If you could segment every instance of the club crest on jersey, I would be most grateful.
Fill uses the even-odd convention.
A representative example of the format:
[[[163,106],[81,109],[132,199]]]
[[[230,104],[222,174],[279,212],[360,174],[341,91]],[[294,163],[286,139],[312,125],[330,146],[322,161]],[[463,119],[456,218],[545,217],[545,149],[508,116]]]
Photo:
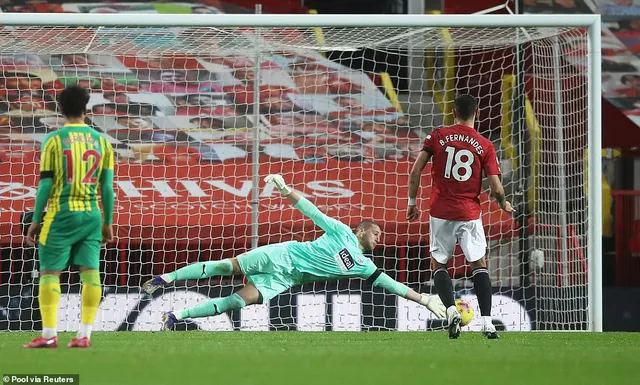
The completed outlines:
[[[349,252],[346,248],[345,248],[338,252],[335,256],[336,262],[337,262],[340,268],[343,272],[345,272],[349,270],[355,266],[355,263],[353,258]]]

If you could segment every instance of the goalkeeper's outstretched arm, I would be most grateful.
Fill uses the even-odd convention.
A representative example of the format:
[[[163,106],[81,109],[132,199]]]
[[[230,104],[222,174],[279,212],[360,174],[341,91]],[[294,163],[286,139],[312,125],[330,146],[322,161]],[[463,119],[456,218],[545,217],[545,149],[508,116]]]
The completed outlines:
[[[380,270],[378,270],[366,280],[374,286],[374,287],[379,286],[392,293],[417,303],[426,307],[436,316],[439,318],[446,318],[446,308],[438,296],[434,295],[420,294],[400,282],[396,281]]]
[[[321,212],[317,207],[304,197],[287,186],[282,176],[277,174],[270,174],[265,179],[265,183],[273,183],[280,193],[286,196],[292,205],[293,205],[327,233],[334,232],[340,227],[346,226],[346,225],[337,220],[330,217]]]

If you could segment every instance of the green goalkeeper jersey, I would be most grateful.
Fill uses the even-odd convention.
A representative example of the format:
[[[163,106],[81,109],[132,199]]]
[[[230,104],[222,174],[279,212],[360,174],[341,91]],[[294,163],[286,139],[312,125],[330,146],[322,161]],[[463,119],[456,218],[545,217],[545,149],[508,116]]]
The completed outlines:
[[[301,274],[301,283],[334,280],[353,277],[368,279],[376,272],[377,268],[371,259],[364,256],[359,246],[359,242],[351,228],[339,221],[325,215],[303,196],[296,205],[297,209],[307,216],[317,225],[325,231],[323,235],[314,241],[308,242],[294,242],[290,244],[289,251],[294,269]]]

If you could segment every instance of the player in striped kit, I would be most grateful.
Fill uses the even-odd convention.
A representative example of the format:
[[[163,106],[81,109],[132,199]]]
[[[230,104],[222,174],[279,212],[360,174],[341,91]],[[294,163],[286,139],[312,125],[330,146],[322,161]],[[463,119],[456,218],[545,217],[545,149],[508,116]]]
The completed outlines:
[[[348,278],[359,278],[364,279],[374,286],[379,286],[392,293],[425,306],[440,319],[445,317],[445,308],[438,296],[421,294],[394,280],[379,269],[364,253],[371,252],[378,242],[381,234],[381,229],[375,222],[364,220],[353,229],[339,221],[325,215],[308,200],[287,186],[281,175],[273,174],[265,177],[265,182],[274,184],[279,191],[299,210],[308,217],[326,233],[313,242],[285,242],[259,247],[233,258],[218,261],[198,262],[169,273],[158,276],[144,283],[143,290],[150,294],[159,288],[175,280],[197,279],[215,276],[245,275],[249,283],[236,293],[226,297],[214,299],[191,308],[165,313],[163,317],[163,330],[172,330],[177,321],[187,318],[194,318],[218,315],[230,310],[236,310],[252,304],[268,303],[270,299],[296,285],[313,282],[330,281]]]
[[[23,347],[28,348],[54,348],[58,346],[56,324],[58,303],[60,298],[60,272],[70,265],[78,266],[82,285],[82,317],[77,337],[67,345],[73,348],[90,348],[91,329],[101,298],[101,284],[98,270],[101,244],[113,240],[112,222],[114,202],[113,180],[114,158],[112,146],[102,135],[85,124],[86,107],[89,100],[89,93],[79,86],[70,86],[60,93],[58,105],[65,118],[65,125],[47,136],[43,144],[40,162],[40,177],[32,223],[27,232],[27,242],[32,245],[38,243],[40,276],[38,298],[43,326],[42,335]],[[97,196],[100,192],[104,215],[99,206]],[[48,209],[41,226],[41,219],[48,202]]]

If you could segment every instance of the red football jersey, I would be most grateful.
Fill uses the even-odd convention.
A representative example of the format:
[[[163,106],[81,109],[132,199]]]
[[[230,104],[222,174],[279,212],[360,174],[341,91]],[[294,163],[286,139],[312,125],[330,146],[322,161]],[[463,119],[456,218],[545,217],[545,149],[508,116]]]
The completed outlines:
[[[483,175],[500,175],[501,171],[499,166],[495,149],[491,141],[481,135],[471,127],[460,125],[435,129],[425,139],[423,150],[428,150],[432,155],[432,175],[433,183],[431,197],[431,208],[430,215],[437,218],[448,220],[474,220],[481,217],[479,197],[481,190]]]

